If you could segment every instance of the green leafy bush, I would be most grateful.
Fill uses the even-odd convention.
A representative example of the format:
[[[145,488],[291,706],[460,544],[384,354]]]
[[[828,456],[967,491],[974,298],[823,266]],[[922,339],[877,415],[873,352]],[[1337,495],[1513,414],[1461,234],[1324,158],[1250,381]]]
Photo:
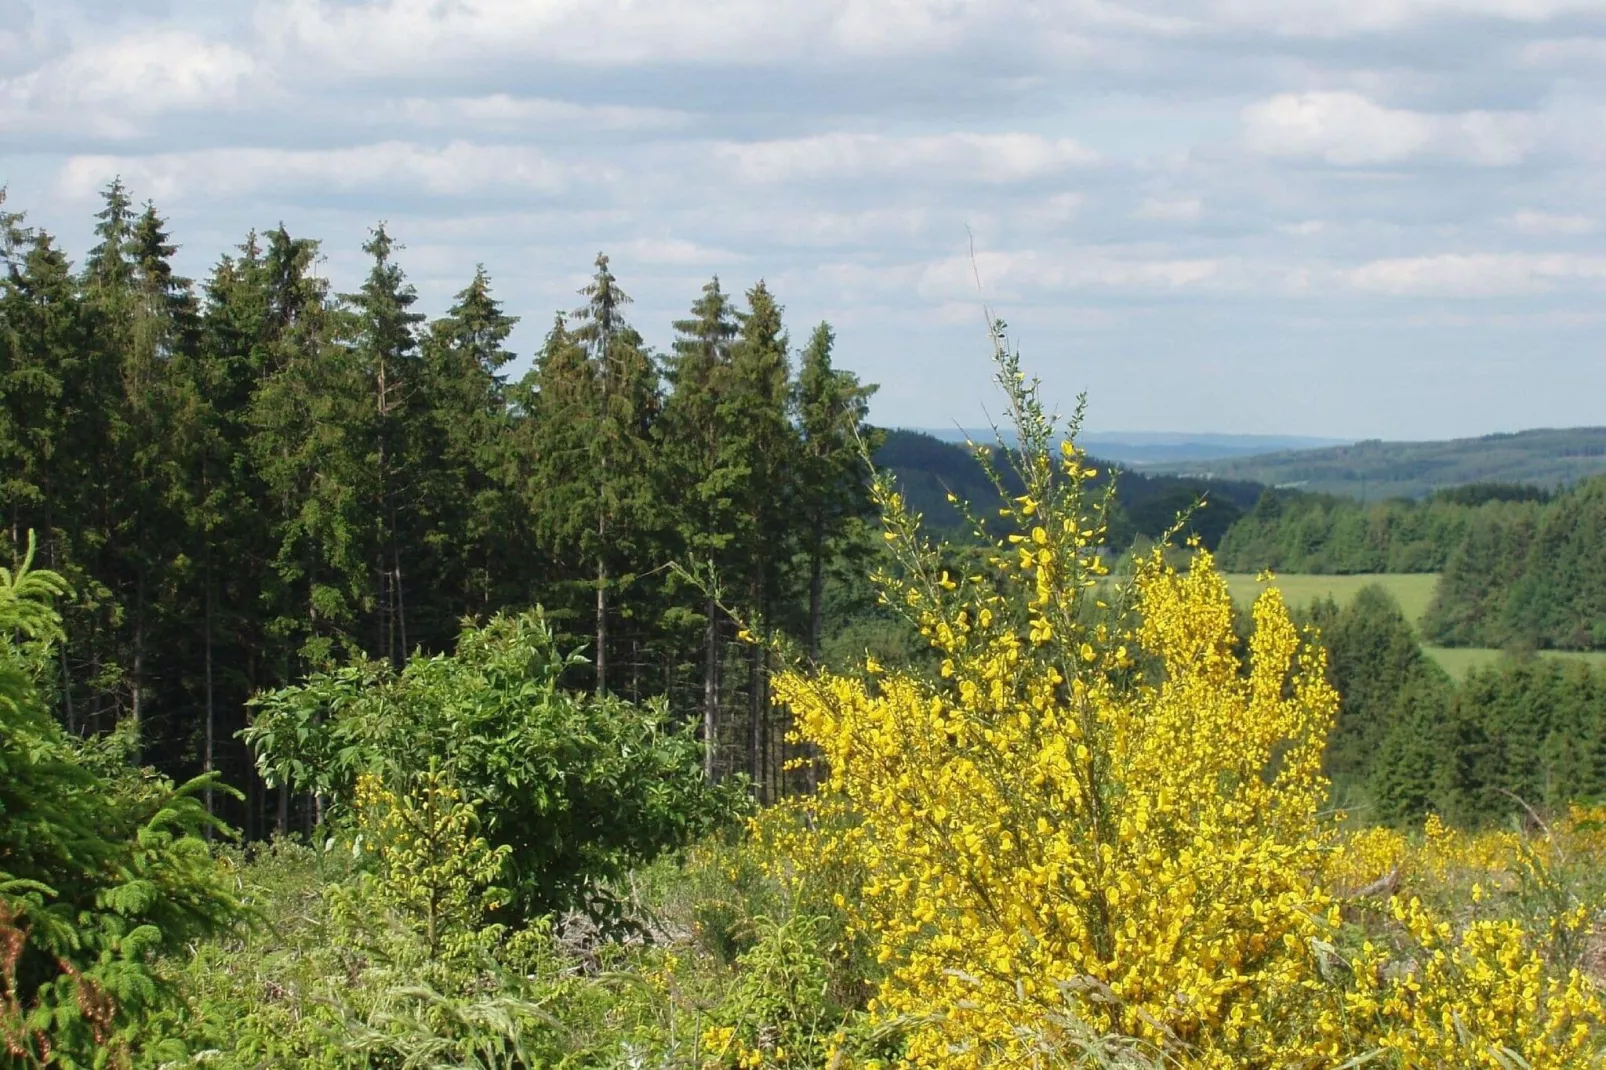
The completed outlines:
[[[559,680],[574,658],[561,655],[539,610],[464,629],[455,654],[413,658],[398,673],[386,663],[364,662],[327,672],[255,700],[256,716],[246,734],[266,780],[325,796],[336,821],[350,821],[358,777],[370,774],[399,795],[407,795],[422,772],[437,768],[454,788],[476,803],[486,839],[494,847],[508,847],[505,878],[512,905],[525,919],[582,906],[600,914],[614,909],[601,887],[634,864],[691,841],[737,812],[739,786],[711,787],[701,778],[701,746],[692,731],[672,726],[662,701],[637,706],[614,697],[581,695],[561,690]]]

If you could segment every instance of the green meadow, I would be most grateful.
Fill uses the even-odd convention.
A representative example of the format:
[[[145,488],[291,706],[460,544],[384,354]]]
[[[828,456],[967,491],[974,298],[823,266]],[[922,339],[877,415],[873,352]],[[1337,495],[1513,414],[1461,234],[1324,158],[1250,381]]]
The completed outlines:
[[[1281,588],[1285,601],[1293,608],[1307,606],[1314,601],[1329,597],[1342,606],[1363,588],[1376,583],[1388,590],[1399,603],[1407,619],[1416,625],[1430,604],[1438,577],[1435,573],[1414,574],[1355,574],[1347,575],[1277,574],[1268,584]],[[1503,652],[1494,648],[1451,648],[1424,644],[1424,650],[1457,681],[1464,678],[1470,671],[1497,662]],[[1253,574],[1233,573],[1226,578],[1235,601],[1247,606],[1264,586]],[[1586,660],[1606,669],[1606,652],[1544,651],[1541,656]]]
[[[1280,588],[1290,608],[1299,608],[1329,596],[1342,607],[1366,586],[1377,584],[1388,590],[1399,603],[1405,616],[1415,625],[1427,610],[1438,578],[1438,574],[1353,574],[1347,575],[1279,574],[1266,584],[1260,583],[1253,574],[1232,573],[1227,576],[1228,586],[1236,602],[1250,604],[1264,586],[1273,585]]]

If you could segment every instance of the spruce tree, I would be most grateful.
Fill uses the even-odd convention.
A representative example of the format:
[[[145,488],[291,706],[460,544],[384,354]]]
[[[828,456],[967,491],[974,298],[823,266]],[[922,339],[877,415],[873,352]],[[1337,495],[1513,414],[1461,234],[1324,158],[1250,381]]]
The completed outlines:
[[[191,473],[197,468],[200,427],[208,421],[201,409],[208,403],[187,374],[199,340],[199,307],[192,281],[176,274],[171,261],[177,251],[155,206],[148,202],[129,236],[133,301],[130,348],[124,359],[125,418],[123,455],[131,460],[133,483],[128,495],[130,535],[124,557],[132,574],[133,610],[129,639],[131,710],[146,745],[188,750],[196,728],[185,715],[191,707],[173,683],[185,675],[183,657],[189,642],[190,538],[185,528],[193,514]]]
[[[428,599],[432,605],[421,605],[426,648],[443,649],[455,632],[458,617],[466,613],[487,614],[498,606],[524,598],[528,552],[519,542],[528,525],[522,524],[513,485],[510,400],[502,370],[514,356],[504,345],[516,322],[492,295],[489,279],[482,265],[443,318],[432,322],[423,344],[423,386],[420,393],[422,450],[418,492],[411,505],[420,518],[421,543],[414,552],[426,554],[426,574],[436,578],[415,602]]]
[[[1446,791],[1455,791],[1446,761],[1455,735],[1450,722],[1449,705],[1452,697],[1446,687],[1429,677],[1419,677],[1400,695],[1394,709],[1393,722],[1370,768],[1369,791],[1374,807],[1368,818],[1382,824],[1411,824],[1431,810],[1443,810]]]
[[[108,428],[106,404],[114,397],[115,377],[95,343],[95,330],[69,262],[48,233],[19,231],[14,221],[7,227],[8,261],[0,305],[5,364],[0,369],[0,412],[5,422],[0,441],[7,467],[1,487],[11,543],[10,564],[14,566],[26,552],[28,531],[37,530],[43,564],[67,577],[76,596],[65,608],[80,629],[70,642],[65,638],[57,646],[63,714],[69,731],[78,732],[84,725],[93,656],[88,623],[110,594],[88,565],[103,542],[89,522],[99,515],[102,496],[96,491]]]
[[[675,513],[677,550],[686,560],[709,572],[700,615],[703,632],[703,729],[705,773],[711,781],[717,777],[720,731],[723,628],[716,596],[718,579],[727,569],[737,521],[733,476],[726,465],[721,400],[728,387],[732,342],[738,332],[734,311],[716,276],[705,285],[688,318],[673,322],[676,335],[667,372],[670,389],[657,439],[660,477],[669,502],[678,503]]]
[[[254,231],[229,255],[222,256],[205,282],[201,340],[187,376],[193,390],[204,399],[196,426],[198,462],[192,474],[191,558],[196,562],[201,641],[197,704],[203,709],[202,769],[223,771],[227,780],[248,790],[242,824],[248,835],[260,834],[261,781],[234,734],[245,726],[244,702],[259,689],[287,684],[288,658],[274,617],[286,614],[276,568],[280,516],[274,494],[255,462],[253,442],[262,429],[254,421],[265,412],[256,408],[258,389],[274,367],[275,349],[270,344],[270,294],[268,254]],[[208,808],[216,803],[208,789]]]
[[[350,318],[330,306],[327,283],[312,273],[319,254],[316,240],[292,238],[282,225],[269,234],[263,265],[267,283],[263,373],[252,398],[250,452],[268,495],[273,564],[263,600],[269,609],[268,629],[282,661],[276,675],[287,680],[341,651],[358,648],[354,629],[360,613],[372,607],[373,516],[366,511],[374,468],[369,461],[374,404],[371,379],[352,353]]]
[[[827,560],[847,541],[847,533],[853,521],[871,512],[865,458],[878,447],[880,434],[866,424],[869,400],[877,388],[873,385],[861,385],[853,373],[833,367],[834,332],[824,321],[816,327],[802,353],[793,397],[802,447],[797,474],[800,516],[807,539],[808,568],[807,651],[812,664],[819,661],[824,604],[824,584]]]
[[[610,592],[631,581],[630,565],[648,553],[648,535],[658,521],[652,495],[651,433],[660,405],[657,367],[638,333],[626,321],[623,310],[631,299],[620,289],[604,254],[598,254],[592,281],[580,291],[587,303],[572,314],[573,327],[559,317],[529,378],[526,391],[531,411],[527,436],[534,466],[529,482],[529,508],[544,548],[567,564],[576,582],[586,582],[592,592],[593,684],[600,695],[608,690]]]
[[[723,466],[729,473],[738,507],[738,575],[745,588],[745,603],[750,614],[768,629],[789,583],[797,507],[793,481],[800,451],[795,428],[788,419],[789,383],[788,340],[782,321],[782,309],[762,280],[747,292],[747,308],[738,316],[739,328],[731,353],[728,385],[718,405]],[[756,792],[764,788],[768,757],[767,643],[749,646],[748,701],[748,762]]]
[[[588,302],[575,312],[574,340],[587,350],[599,408],[594,422],[598,500],[595,512],[595,543],[589,555],[596,561],[596,688],[599,695],[607,691],[608,592],[628,557],[622,550],[642,550],[644,532],[656,522],[650,484],[651,432],[661,407],[658,368],[639,335],[624,319],[623,308],[632,300],[618,288],[606,256],[599,252],[592,282],[580,291]]]
[[[1341,704],[1325,756],[1326,771],[1339,787],[1364,780],[1392,725],[1398,696],[1412,683],[1422,677],[1442,678],[1444,674],[1422,651],[1417,638],[1393,597],[1380,585],[1365,587],[1339,612],[1330,601],[1314,610],[1329,656],[1329,678],[1341,696]]]
[[[87,473],[124,472],[131,476],[100,488],[84,487],[89,508],[76,518],[87,528],[78,562],[100,581],[94,599],[80,597],[69,633],[83,636],[89,724],[100,731],[131,715],[137,735],[142,719],[147,588],[151,564],[141,525],[142,508],[149,503],[149,488],[138,469],[151,459],[146,447],[152,422],[147,391],[152,366],[150,340],[135,338],[142,319],[141,299],[136,290],[133,201],[119,178],[106,187],[94,230],[98,243],[83,262],[80,283],[90,335],[80,393],[72,401],[97,413],[77,447]]]
[[[411,502],[413,470],[421,428],[410,399],[422,387],[423,371],[415,329],[426,317],[412,309],[418,297],[391,255],[396,248],[383,223],[374,229],[362,249],[373,261],[361,290],[344,298],[352,306],[353,354],[360,372],[368,380],[372,408],[360,425],[370,460],[366,492],[372,498],[364,505],[379,522],[373,542],[374,584],[378,597],[374,650],[399,665],[410,653],[407,610],[407,570],[404,566],[404,550],[417,534],[404,522],[412,516],[402,505]]]

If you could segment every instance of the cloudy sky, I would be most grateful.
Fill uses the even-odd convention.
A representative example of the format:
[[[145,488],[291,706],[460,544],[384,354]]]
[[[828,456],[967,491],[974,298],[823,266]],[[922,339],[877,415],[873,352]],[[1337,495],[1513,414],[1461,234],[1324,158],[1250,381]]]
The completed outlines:
[[[428,311],[440,312],[482,261],[510,310],[526,318],[515,342],[526,354],[606,249],[649,341],[666,348],[669,323],[715,272],[733,290],[764,277],[785,303],[796,342],[822,317],[837,326],[841,361],[881,385],[874,417],[903,426],[974,425],[993,402],[974,259],[982,289],[1055,399],[1090,392],[1090,427],[1422,438],[1606,422],[1606,0],[0,0],[0,176],[10,203],[83,255],[100,188],[117,173],[170,217],[185,271],[199,276],[249,229],[278,223],[324,242],[327,273],[341,289],[357,285],[366,228],[386,220]]]

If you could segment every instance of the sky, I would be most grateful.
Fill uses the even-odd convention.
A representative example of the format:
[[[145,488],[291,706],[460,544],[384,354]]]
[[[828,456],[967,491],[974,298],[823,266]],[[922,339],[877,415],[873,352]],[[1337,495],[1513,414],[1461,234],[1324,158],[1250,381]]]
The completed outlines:
[[[0,0],[0,178],[12,208],[83,256],[102,188],[116,174],[169,218],[183,271],[200,278],[254,226],[320,239],[337,290],[360,284],[367,230],[383,220],[427,312],[439,314],[483,262],[507,310],[524,318],[512,342],[526,360],[605,250],[646,339],[659,349],[711,274],[738,293],[762,278],[784,305],[797,347],[822,318],[836,327],[838,363],[880,385],[871,416],[886,426],[976,426],[997,410],[983,308],[990,305],[1055,404],[1088,393],[1088,427],[1423,439],[1606,421],[1606,0],[354,0]]]

